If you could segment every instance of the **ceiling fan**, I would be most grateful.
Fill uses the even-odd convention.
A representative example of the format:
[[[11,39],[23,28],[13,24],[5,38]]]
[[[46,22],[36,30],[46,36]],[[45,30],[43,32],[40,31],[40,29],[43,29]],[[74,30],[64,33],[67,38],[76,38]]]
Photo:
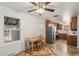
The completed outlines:
[[[44,11],[54,12],[55,10],[46,6],[48,6],[49,3],[50,5],[50,2],[39,2],[37,3],[33,2],[29,2],[32,3],[35,7],[35,8],[31,10],[30,10],[26,12],[30,12],[37,11],[39,14],[40,17]]]

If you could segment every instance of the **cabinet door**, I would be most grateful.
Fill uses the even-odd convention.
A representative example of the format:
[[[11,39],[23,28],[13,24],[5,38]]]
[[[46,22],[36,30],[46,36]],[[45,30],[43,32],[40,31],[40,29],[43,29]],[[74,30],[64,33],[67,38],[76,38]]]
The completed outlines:
[[[66,34],[62,33],[59,33],[59,39],[66,40]]]
[[[72,45],[72,37],[71,36],[67,36],[67,43],[68,45]]]
[[[72,17],[70,25],[72,31],[77,31],[77,17]]]
[[[77,46],[77,36],[67,36],[67,43],[68,45]]]
[[[57,28],[58,30],[62,30],[62,24],[57,24]]]
[[[76,46],[77,46],[77,36],[73,36],[73,45]]]

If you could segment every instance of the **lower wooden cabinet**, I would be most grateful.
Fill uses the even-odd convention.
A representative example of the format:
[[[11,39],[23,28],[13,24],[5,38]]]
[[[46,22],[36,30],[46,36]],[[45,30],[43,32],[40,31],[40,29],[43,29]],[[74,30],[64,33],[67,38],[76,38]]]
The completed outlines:
[[[63,33],[59,33],[58,37],[59,35],[59,39],[64,40],[68,39],[67,38],[67,35]]]
[[[67,43],[68,45],[77,46],[77,36],[69,35],[67,37]]]

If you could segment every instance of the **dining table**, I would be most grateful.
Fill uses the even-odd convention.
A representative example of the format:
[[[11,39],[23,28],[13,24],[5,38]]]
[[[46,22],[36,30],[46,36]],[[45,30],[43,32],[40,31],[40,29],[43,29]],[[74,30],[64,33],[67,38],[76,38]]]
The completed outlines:
[[[29,42],[31,46],[31,52],[33,52],[34,47],[34,43],[37,42],[41,41],[40,42],[42,41],[42,38],[40,37],[35,37],[37,38],[33,38],[29,39]]]

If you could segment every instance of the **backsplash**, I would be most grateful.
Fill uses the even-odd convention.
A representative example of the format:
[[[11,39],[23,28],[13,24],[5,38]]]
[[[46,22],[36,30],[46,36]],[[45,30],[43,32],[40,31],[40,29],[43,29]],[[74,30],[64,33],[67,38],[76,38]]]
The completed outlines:
[[[77,37],[77,31],[71,31],[71,30],[67,32],[69,36],[70,35],[76,35]]]
[[[77,31],[73,31],[72,30],[73,34],[77,34]]]

